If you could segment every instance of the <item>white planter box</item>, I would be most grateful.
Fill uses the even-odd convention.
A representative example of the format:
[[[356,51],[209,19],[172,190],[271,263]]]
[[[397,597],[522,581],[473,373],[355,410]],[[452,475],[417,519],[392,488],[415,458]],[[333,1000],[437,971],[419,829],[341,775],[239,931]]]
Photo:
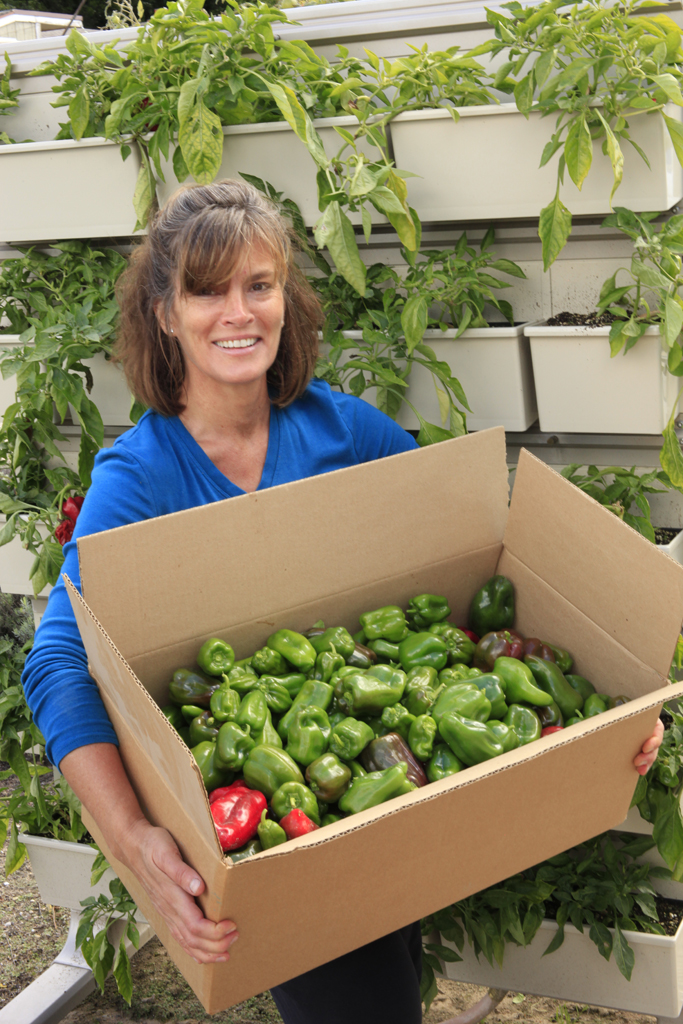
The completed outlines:
[[[530,342],[541,431],[598,433],[659,434],[667,424],[679,389],[679,379],[669,373],[658,326],[651,326],[628,353],[610,357],[609,328],[529,326],[524,331]]]
[[[27,595],[33,597],[33,588],[29,576],[35,557],[32,553],[24,549],[18,536],[15,536],[9,543],[0,547],[0,591],[9,594]],[[49,584],[42,592],[41,596],[47,597],[52,588]],[[0,516],[0,528],[5,525],[5,516]]]
[[[3,196],[12,198],[0,204],[0,241],[19,242],[79,238],[132,236],[136,220],[132,202],[140,164],[139,155],[135,147],[126,161],[122,161],[119,145],[100,138],[77,141],[69,140],[0,146],[0,178]]]
[[[447,109],[423,110],[401,114],[390,123],[396,166],[421,176],[408,179],[408,200],[423,221],[467,221],[492,218],[538,217],[541,209],[551,201],[555,193],[559,152],[544,168],[539,168],[540,156],[554,129],[555,118],[532,113],[527,121],[514,104],[459,107],[460,120],[456,125]],[[624,176],[613,202],[637,211],[668,210],[683,197],[683,174],[661,115],[638,115],[629,120],[633,139],[647,154],[652,171],[630,145],[624,144]],[[573,215],[609,214],[613,175],[610,162],[598,146],[594,148],[593,163],[580,192],[567,175],[559,194]],[[680,118],[680,108],[670,104],[666,111],[669,116]]]
[[[681,530],[674,539],[667,544],[663,544],[657,545],[660,550],[667,554],[679,563],[683,564],[683,530]]]
[[[33,78],[29,77],[11,78],[10,88],[21,88],[18,108],[14,108],[14,113],[0,116],[0,132],[4,132],[11,138],[19,142],[30,141],[34,142],[45,141],[53,141],[60,130],[60,122],[65,122],[68,118],[67,108],[63,107],[56,108],[51,105],[59,96],[52,90],[52,86],[57,84],[56,78],[51,75]]]
[[[446,964],[446,975],[451,980],[544,996],[578,1003],[609,1007],[633,1012],[672,1018],[677,1018],[683,1005],[683,927],[673,937],[631,932],[624,933],[635,954],[635,964],[630,983],[620,974],[613,956],[607,963],[588,936],[588,927],[583,934],[569,924],[565,925],[564,945],[546,957],[542,956],[558,928],[554,921],[545,919],[531,944],[525,948],[506,944],[503,968],[490,966],[482,955],[478,962],[468,941],[462,952],[463,962]],[[442,938],[445,945],[455,947]]]
[[[43,902],[55,906],[65,907],[74,910],[81,910],[81,901],[91,896],[98,897],[102,894],[109,895],[109,884],[116,876],[109,867],[96,886],[90,886],[90,875],[97,851],[94,847],[82,844],[29,835],[21,834],[20,839],[26,846],[34,876]]]
[[[511,431],[524,431],[537,419],[537,411],[529,343],[524,334],[525,324],[510,326],[467,329],[457,340],[454,331],[427,330],[424,340],[434,351],[438,359],[448,363],[453,374],[462,385],[473,413],[467,415],[468,430],[478,430],[501,425]],[[426,368],[416,364],[412,370],[406,396],[428,422],[441,424],[441,417],[433,377]],[[405,403],[399,413],[397,422],[406,429],[419,429],[419,420]],[[364,392],[362,398],[376,406],[376,388]],[[361,339],[362,331],[343,332],[349,339]],[[351,357],[351,349],[341,363]]]
[[[317,201],[316,166],[306,148],[286,121],[223,127],[224,141],[223,158],[216,180],[239,178],[241,171],[259,177],[270,183],[287,198],[293,199],[297,204],[307,225],[313,225],[321,215]],[[321,137],[328,156],[334,155],[345,143],[334,129],[335,125],[354,131],[359,123],[354,116],[316,120],[314,124]],[[179,186],[170,161],[161,161],[166,183],[160,183],[157,192],[160,206]],[[386,219],[368,205],[374,223],[387,223]],[[374,160],[379,156],[379,150],[369,145],[361,148]],[[360,214],[353,214],[351,220],[360,224]],[[185,180],[190,183],[195,180],[191,177]]]

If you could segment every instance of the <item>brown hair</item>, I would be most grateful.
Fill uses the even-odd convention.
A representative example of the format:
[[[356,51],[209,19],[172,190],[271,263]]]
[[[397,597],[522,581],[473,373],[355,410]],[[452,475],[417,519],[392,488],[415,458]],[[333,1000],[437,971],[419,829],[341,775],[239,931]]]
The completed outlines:
[[[166,416],[176,415],[184,408],[181,398],[185,369],[182,352],[175,336],[164,331],[154,310],[158,307],[161,321],[168,323],[177,294],[194,294],[206,288],[222,288],[246,259],[253,244],[262,245],[273,259],[285,301],[285,319],[277,356],[267,375],[273,404],[284,408],[303,393],[313,375],[318,349],[318,332],[323,315],[317,296],[294,261],[296,242],[290,227],[273,204],[250,185],[238,180],[226,180],[208,185],[187,185],[177,190],[151,222],[149,233],[135,250],[117,284],[117,296],[121,312],[114,358],[121,362],[131,391],[139,401]]]

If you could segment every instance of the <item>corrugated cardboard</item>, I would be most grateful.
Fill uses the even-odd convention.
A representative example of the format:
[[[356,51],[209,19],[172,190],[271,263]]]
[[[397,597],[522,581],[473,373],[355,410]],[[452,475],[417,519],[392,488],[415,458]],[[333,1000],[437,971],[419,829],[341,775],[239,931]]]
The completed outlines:
[[[129,871],[112,861],[208,1012],[216,1012],[466,896],[623,821],[638,777],[631,762],[653,727],[663,700],[683,693],[683,685],[671,688],[665,680],[683,617],[683,568],[528,453],[521,454],[510,511],[503,429],[494,429],[390,458],[79,539],[84,598],[69,588],[91,667],[120,740],[122,757],[149,820],[169,828],[185,857],[208,883],[200,904],[208,918],[236,920],[241,935],[225,965],[199,966],[177,945]],[[200,644],[210,636],[228,637],[239,658],[252,652],[277,627],[304,629],[318,618],[356,630],[360,612],[388,603],[405,604],[416,592],[437,592],[448,596],[455,621],[464,621],[472,595],[496,571],[509,575],[516,585],[519,630],[566,647],[575,655],[576,670],[592,679],[599,691],[632,696],[632,703],[550,737],[233,866],[222,859],[199,772],[189,752],[157,707],[167,702],[167,683],[174,668],[192,664]]]

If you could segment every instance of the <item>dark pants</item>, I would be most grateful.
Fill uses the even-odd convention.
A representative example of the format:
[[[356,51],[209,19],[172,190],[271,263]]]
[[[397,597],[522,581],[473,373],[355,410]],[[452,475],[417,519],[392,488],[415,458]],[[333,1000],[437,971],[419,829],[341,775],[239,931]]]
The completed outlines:
[[[421,974],[421,935],[419,923],[414,923],[271,989],[271,993],[285,1024],[383,1024],[390,1021],[394,1024],[421,1024],[422,1014],[419,986]]]

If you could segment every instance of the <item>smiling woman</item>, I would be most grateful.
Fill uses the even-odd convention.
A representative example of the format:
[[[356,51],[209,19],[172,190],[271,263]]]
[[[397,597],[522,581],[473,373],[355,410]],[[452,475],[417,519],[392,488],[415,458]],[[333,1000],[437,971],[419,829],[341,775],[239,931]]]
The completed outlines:
[[[97,456],[91,484],[65,554],[64,572],[79,586],[78,537],[415,449],[414,439],[388,417],[360,399],[331,390],[326,382],[313,380],[321,306],[296,264],[288,227],[275,208],[254,189],[239,181],[180,189],[161,210],[119,281],[120,328],[116,351],[135,397],[150,407],[138,424]],[[207,920],[194,899],[204,891],[204,880],[183,860],[171,835],[147,822],[128,780],[117,748],[118,742],[93,679],[62,579],[53,590],[23,677],[27,699],[46,741],[46,749],[97,823],[115,857],[130,868],[174,937],[200,963],[224,962],[241,922]],[[415,1024],[421,1020],[420,990],[421,950],[419,926],[411,925],[272,990],[286,1024],[373,1024],[385,1018]]]

